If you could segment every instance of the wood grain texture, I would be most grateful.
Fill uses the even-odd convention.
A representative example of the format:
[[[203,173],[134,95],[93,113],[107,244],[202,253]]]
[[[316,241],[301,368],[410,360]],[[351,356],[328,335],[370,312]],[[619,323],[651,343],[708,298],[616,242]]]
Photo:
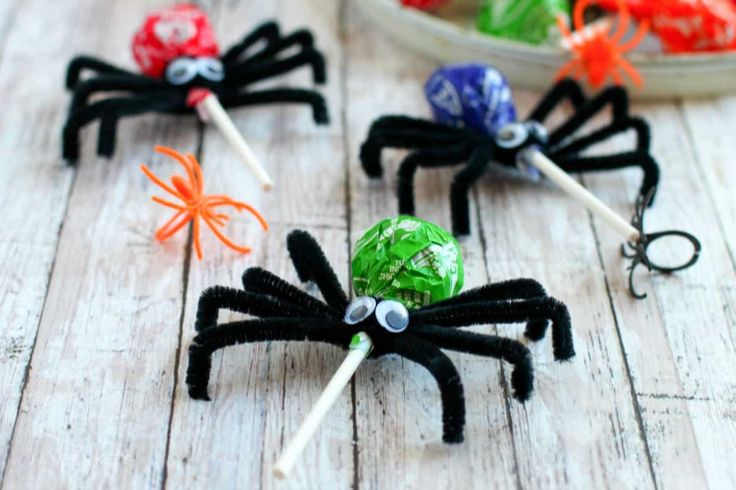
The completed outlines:
[[[564,302],[569,308],[575,335],[576,358],[561,364],[553,360],[548,338],[533,347],[537,378],[535,396],[523,407],[513,404],[511,414],[522,482],[536,488],[597,488],[602,487],[651,488],[653,484],[647,452],[625,366],[624,355],[615,333],[615,318],[607,298],[605,276],[598,259],[596,241],[586,210],[549,182],[536,183],[491,173],[477,186],[485,240],[489,278],[495,281],[515,277],[533,277],[544,285],[549,294]],[[515,99],[522,115],[529,113],[539,100],[539,94],[515,91]],[[545,125],[553,127],[566,119],[564,104]]]
[[[41,1],[24,2],[3,2],[0,11],[0,86],[3,91],[6,109],[0,119],[0,200],[4,232],[0,238],[0,389],[3,401],[0,405],[0,474],[4,473],[5,466],[34,343],[47,292],[49,277],[56,256],[59,233],[75,171],[60,162],[58,140],[67,102],[60,85],[64,68],[59,46],[69,51],[98,45],[101,39],[98,29],[83,29],[81,36],[69,30],[66,23],[75,15],[75,7],[70,4],[50,6]],[[92,15],[98,12],[92,2],[80,2],[79,8],[89,9],[89,13],[78,18],[79,27],[90,27],[93,23]],[[44,72],[48,76],[34,76]]]
[[[516,485],[516,465],[507,410],[504,379],[498,361],[449,352],[465,384],[467,418],[463,445],[447,445],[442,442],[441,423],[442,417],[440,395],[435,381],[423,367],[398,357],[388,356],[367,364],[356,374],[356,419],[359,442],[358,488],[380,489],[388,485],[397,488],[448,488],[481,481],[492,487],[508,488]],[[389,113],[423,115],[426,111],[421,85],[434,66],[392,43],[351,13],[346,43],[349,47],[347,66],[347,111],[351,182],[351,233],[354,241],[381,217],[397,215],[396,169],[404,152],[384,151],[384,177],[378,181],[370,181],[360,167],[357,154],[371,121],[381,115]],[[417,210],[421,218],[449,227],[448,184],[455,169],[417,173]],[[466,288],[487,283],[481,240],[477,234],[461,241],[466,273]]]
[[[676,107],[648,105],[634,108],[645,114],[655,130],[653,149],[662,166],[663,174],[656,204],[647,214],[647,228],[651,231],[670,228],[682,228],[695,234],[703,243],[703,252],[697,266],[672,276],[639,274],[639,281],[649,294],[646,301],[633,301],[626,291],[626,276],[614,236],[596,221],[596,228],[619,328],[652,454],[655,476],[662,487],[694,486],[724,488],[733,486],[734,471],[730,455],[736,454],[733,439],[723,440],[723,433],[733,433],[735,420],[717,407],[732,404],[734,399],[734,322],[726,315],[729,308],[726,292],[734,284],[734,271],[717,215],[725,211],[712,205],[708,180],[703,178],[680,111]],[[637,189],[640,176],[635,170],[607,179],[597,176],[586,179],[594,191],[621,212],[625,212]],[[672,470],[686,465],[688,470],[684,475]],[[664,409],[664,399],[672,402]]]
[[[327,98],[332,120],[330,127],[315,127],[310,109],[302,106],[268,106],[229,111],[276,184],[272,192],[264,195],[241,161],[223,146],[221,136],[211,129],[206,131],[202,158],[210,188],[244,198],[263,212],[272,226],[265,236],[256,224],[237,223],[230,233],[253,247],[254,253],[244,257],[225,252],[212,240],[206,240],[207,255],[201,263],[192,257],[189,272],[178,385],[175,394],[166,487],[171,488],[249,488],[254,481],[264,488],[275,486],[271,473],[273,464],[345,355],[344,351],[320,343],[287,343],[255,344],[232,347],[214,355],[210,386],[211,403],[190,400],[183,382],[188,361],[186,348],[192,337],[197,300],[203,289],[218,284],[241,288],[241,275],[247,267],[261,266],[295,284],[300,284],[286,250],[286,235],[294,228],[306,229],[318,239],[347,289],[347,214],[344,158],[340,112],[341,100],[339,21],[339,3],[328,0],[317,0],[306,3],[294,0],[277,4],[252,2],[235,6],[213,5],[211,10],[217,32],[243,32],[243,19],[248,19],[246,30],[260,21],[278,17],[284,32],[307,26],[316,32],[318,45],[328,58],[328,86],[318,88]],[[291,480],[279,488],[347,488],[353,480],[353,435],[350,392],[346,390],[297,464]],[[312,87],[311,70],[304,68],[271,84]],[[222,313],[221,322],[243,317]],[[320,296],[312,286],[307,291]]]
[[[197,140],[195,124],[183,122],[175,126],[149,117],[122,126],[121,135],[142,145],[121,144],[115,158],[107,162],[95,157],[96,126],[88,132],[58,244],[54,268],[32,358],[3,483],[6,488],[75,487],[81,485],[91,488],[118,486],[131,488],[157,485],[161,477],[172,386],[174,357],[170,346],[176,344],[178,331],[167,325],[181,297],[181,258],[171,252],[177,247],[152,246],[151,236],[160,216],[152,211],[146,178],[137,170],[137,163],[149,159],[153,142],[182,147]],[[79,22],[92,45],[71,43],[62,53],[51,53],[46,69],[39,67],[39,72],[50,72],[48,91],[61,94],[65,64],[75,51],[93,49],[109,59],[128,60],[129,23],[121,23],[129,9],[142,10],[153,6],[146,2],[93,3],[81,17],[77,6],[68,4],[53,15],[40,2],[30,14],[48,21],[50,26],[39,26],[39,34],[58,29],[59,39],[51,38],[50,45],[62,46],[73,33],[68,26]],[[52,170],[61,168],[58,138],[48,138],[48,148],[56,157],[43,163]],[[66,113],[66,97],[57,99],[50,110]],[[62,124],[58,116],[54,120],[54,137]]]
[[[11,107],[0,120],[0,200],[6,232],[0,239],[0,468],[3,488],[537,488],[733,488],[736,484],[736,260],[736,202],[731,196],[736,180],[733,146],[735,97],[634,107],[653,124],[654,152],[664,171],[657,203],[647,214],[647,229],[683,228],[699,236],[705,248],[698,266],[672,276],[636,274],[649,299],[631,300],[617,236],[552,186],[492,170],[475,186],[471,203],[473,234],[460,241],[466,265],[466,288],[515,277],[534,277],[571,308],[577,356],[563,365],[553,361],[549,338],[531,347],[536,366],[535,394],[524,406],[508,396],[509,365],[490,359],[449,352],[466,386],[466,442],[453,447],[441,443],[441,404],[435,381],[422,367],[392,355],[365,363],[301,458],[291,481],[275,483],[270,467],[346,353],[317,343],[266,343],[236,346],[214,355],[209,403],[190,400],[183,385],[197,299],[203,288],[216,284],[238,287],[243,269],[260,265],[299,285],[286,251],[285,237],[295,227],[315,234],[348,290],[351,243],[376,220],[396,214],[395,173],[403,152],[386,152],[385,177],[371,182],[362,172],[356,155],[372,119],[384,113],[428,114],[420,86],[436,65],[395,44],[361,16],[349,0],[204,1],[223,46],[229,46],[260,21],[277,17],[286,31],[307,25],[328,57],[329,81],[324,89],[333,121],[329,127],[315,127],[308,109],[296,105],[232,110],[233,119],[277,183],[274,192],[266,195],[216,131],[190,119],[148,115],[121,123],[116,157],[109,161],[95,157],[96,124],[85,131],[82,161],[76,170],[61,164],[58,138],[69,98],[62,88],[64,66],[74,52],[90,52],[131,67],[128,40],[145,13],[166,2],[120,1],[44,2],[32,0],[0,5],[0,87]],[[178,170],[172,162],[151,152],[156,142],[199,154],[208,190],[247,201],[263,212],[272,225],[266,234],[248,217],[234,220],[227,232],[255,250],[250,256],[236,255],[203,231],[204,260],[198,262],[184,233],[164,245],[152,242],[153,232],[170,214],[147,199],[156,190],[136,168],[144,160],[162,177]],[[419,171],[417,181],[417,215],[449,228],[449,183],[456,170]],[[627,217],[641,180],[638,169],[582,177],[583,184]],[[270,85],[313,86],[308,69],[302,69]],[[521,338],[521,326],[482,326],[475,330]],[[538,100],[539,94],[516,91],[522,115]],[[601,148],[609,152],[630,143],[624,136]],[[222,314],[222,322],[242,317]]]

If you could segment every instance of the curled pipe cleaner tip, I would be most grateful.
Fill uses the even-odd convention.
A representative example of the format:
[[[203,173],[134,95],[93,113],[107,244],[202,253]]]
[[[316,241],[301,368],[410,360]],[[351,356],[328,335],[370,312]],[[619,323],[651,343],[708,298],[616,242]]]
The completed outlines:
[[[665,273],[670,273],[686,269],[692,266],[698,261],[702,247],[700,241],[693,235],[681,230],[670,230],[652,233],[644,233],[644,213],[656,190],[654,187],[646,196],[641,196],[637,199],[636,208],[631,223],[639,232],[639,239],[635,242],[629,241],[621,246],[621,253],[632,261],[628,267],[629,273],[629,290],[636,299],[643,299],[648,295],[637,292],[634,283],[634,272],[639,265],[643,265],[650,271],[655,271]],[[650,248],[656,242],[671,249],[669,255],[662,258],[654,257]],[[678,257],[673,251],[677,249],[682,250],[682,240],[689,242],[692,247],[692,254]]]
[[[615,0],[620,15],[616,32],[611,32],[612,24],[607,21],[587,26],[584,22],[584,10],[596,0],[582,0],[576,3],[573,15],[574,32],[570,31],[564,17],[558,16],[558,25],[563,37],[563,45],[572,52],[573,58],[560,69],[557,75],[558,80],[571,76],[581,80],[584,76],[593,88],[600,88],[610,76],[617,85],[624,85],[624,74],[628,75],[636,86],[643,86],[643,79],[636,68],[623,56],[638,45],[649,30],[649,21],[645,19],[641,22],[638,30],[627,42],[621,42],[629,28],[631,17],[626,3],[622,0]]]
[[[165,241],[192,220],[193,226],[193,238],[195,251],[199,260],[203,258],[200,240],[200,219],[205,223],[220,241],[233,250],[242,253],[249,253],[252,249],[234,243],[222,233],[219,228],[224,227],[230,217],[226,214],[215,212],[216,208],[229,206],[240,212],[244,210],[250,212],[259,222],[264,230],[268,230],[268,224],[258,211],[244,202],[236,201],[225,195],[207,195],[203,193],[204,185],[201,167],[195,157],[191,154],[183,155],[170,148],[162,146],[156,146],[155,151],[166,155],[176,160],[186,171],[187,178],[180,175],[174,175],[171,179],[171,186],[155,175],[145,164],[141,164],[140,169],[148,178],[162,189],[180,200],[182,205],[156,196],[152,196],[153,201],[177,211],[174,216],[156,231],[155,238],[160,241]]]

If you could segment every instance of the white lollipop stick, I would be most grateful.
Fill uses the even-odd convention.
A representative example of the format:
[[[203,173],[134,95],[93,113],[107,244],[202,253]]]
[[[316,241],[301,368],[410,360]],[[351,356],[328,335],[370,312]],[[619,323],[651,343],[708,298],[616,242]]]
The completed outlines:
[[[196,106],[200,112],[204,111],[205,119],[211,119],[226,139],[248,166],[257,179],[259,180],[263,189],[267,191],[273,189],[273,182],[257,159],[255,155],[225,111],[215,94],[210,93],[201,100]]]
[[[374,346],[370,337],[363,331],[353,336],[348,354],[320,396],[318,400],[274,466],[273,473],[277,478],[282,479],[287,478],[296,461],[328,412],[352,377],[360,364],[368,355]]]
[[[640,238],[640,232],[603,203],[536,148],[531,147],[522,151],[521,158],[523,163],[533,166],[564,190],[568,194],[607,223],[631,242],[637,242]]]

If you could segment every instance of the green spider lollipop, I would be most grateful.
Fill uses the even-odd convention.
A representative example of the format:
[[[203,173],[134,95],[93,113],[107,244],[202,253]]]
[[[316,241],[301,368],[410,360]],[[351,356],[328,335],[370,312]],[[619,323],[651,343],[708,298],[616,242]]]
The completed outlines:
[[[381,221],[370,229],[357,241],[352,261],[352,277],[353,287],[357,296],[370,296],[399,301],[411,310],[454,296],[461,291],[464,279],[464,269],[459,245],[453,236],[438,226],[411,216],[400,216]]]

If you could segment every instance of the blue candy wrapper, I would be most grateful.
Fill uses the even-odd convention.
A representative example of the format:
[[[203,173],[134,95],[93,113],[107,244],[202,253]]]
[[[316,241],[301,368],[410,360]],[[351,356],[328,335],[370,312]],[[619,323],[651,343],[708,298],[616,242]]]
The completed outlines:
[[[459,64],[444,66],[434,72],[425,85],[425,95],[431,107],[435,120],[448,125],[471,128],[482,134],[493,135],[505,124],[516,121],[516,112],[510,87],[504,75],[496,68],[480,64]]]

